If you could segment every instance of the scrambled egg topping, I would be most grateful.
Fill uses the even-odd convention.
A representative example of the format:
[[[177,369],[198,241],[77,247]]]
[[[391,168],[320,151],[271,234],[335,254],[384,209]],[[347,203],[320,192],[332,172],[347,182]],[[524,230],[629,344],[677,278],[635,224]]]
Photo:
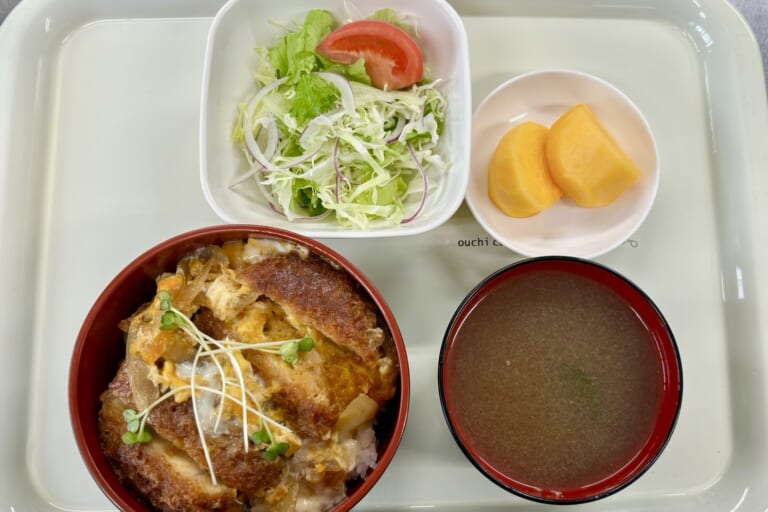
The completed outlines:
[[[268,240],[251,240],[201,249],[180,261],[176,272],[158,277],[156,297],[121,326],[127,331],[126,369],[133,401],[155,433],[143,456],[145,462],[150,453],[167,453],[155,444],[172,442],[199,466],[207,465],[214,488],[231,487],[238,503],[247,504],[250,510],[321,510],[344,496],[346,480],[360,476],[375,464],[376,456],[373,423],[382,405],[395,394],[397,370],[391,339],[379,325],[372,307],[339,271],[298,245]],[[251,451],[263,452],[270,462],[265,468],[279,464],[284,470],[260,473],[265,483],[256,489],[250,469],[231,464],[227,458]],[[200,440],[190,443],[187,432],[175,432],[174,421],[163,421],[163,415],[190,409]],[[161,508],[173,509],[167,501],[177,502],[179,510],[195,508],[183,500],[203,499],[192,494],[168,498],[160,491]],[[188,488],[190,481],[181,472],[163,477]],[[121,463],[130,464],[132,459],[125,454]],[[293,275],[303,275],[303,280],[292,280]],[[109,390],[103,399],[107,406]]]

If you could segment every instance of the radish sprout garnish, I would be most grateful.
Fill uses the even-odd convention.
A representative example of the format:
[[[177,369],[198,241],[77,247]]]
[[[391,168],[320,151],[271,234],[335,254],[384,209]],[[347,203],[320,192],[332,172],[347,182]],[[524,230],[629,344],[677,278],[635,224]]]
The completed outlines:
[[[212,482],[216,485],[217,481],[197,401],[201,393],[210,393],[219,398],[217,415],[212,429],[215,434],[219,428],[225,402],[231,402],[240,408],[245,453],[249,450],[250,441],[263,450],[266,460],[273,460],[287,452],[289,444],[276,438],[272,428],[276,428],[288,435],[293,433],[289,428],[269,417],[263,410],[256,395],[246,387],[246,380],[259,382],[255,376],[245,374],[238,359],[245,350],[253,350],[280,356],[284,361],[292,366],[299,362],[300,354],[314,349],[314,340],[308,336],[293,339],[253,343],[245,343],[227,338],[217,339],[201,331],[189,317],[173,305],[171,292],[162,290],[157,293],[158,307],[162,314],[160,318],[160,330],[180,329],[196,342],[197,348],[193,361],[188,384],[173,387],[141,411],[126,409],[123,413],[126,424],[126,431],[121,438],[125,444],[147,443],[153,438],[147,422],[152,410],[166,400],[182,392],[188,392],[192,398],[193,415]],[[220,387],[211,386],[212,382],[198,382],[202,359],[210,359],[215,369]],[[249,425],[249,415],[257,416],[258,420],[258,429],[251,433]],[[226,368],[230,368],[235,378],[228,377]],[[234,387],[238,393],[229,392]]]

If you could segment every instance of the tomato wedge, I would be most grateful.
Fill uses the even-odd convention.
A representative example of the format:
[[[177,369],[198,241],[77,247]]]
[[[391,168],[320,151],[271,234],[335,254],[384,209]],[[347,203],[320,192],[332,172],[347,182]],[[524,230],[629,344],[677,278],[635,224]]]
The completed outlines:
[[[319,54],[332,61],[344,64],[352,64],[361,58],[365,59],[365,67],[373,85],[381,89],[393,90],[405,88],[421,80],[423,76],[423,56],[418,44],[407,32],[393,24],[377,20],[361,20],[348,23],[335,30],[322,40],[316,49]]]

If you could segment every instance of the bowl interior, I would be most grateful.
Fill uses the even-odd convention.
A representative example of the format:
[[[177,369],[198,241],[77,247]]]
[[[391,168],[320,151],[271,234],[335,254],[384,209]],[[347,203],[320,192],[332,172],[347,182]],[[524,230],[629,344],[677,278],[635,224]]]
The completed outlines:
[[[69,381],[69,402],[71,421],[80,452],[91,474],[103,491],[122,511],[145,511],[150,509],[130,491],[122,485],[109,464],[101,448],[97,426],[97,416],[101,405],[100,396],[114,376],[125,354],[124,334],[117,327],[119,321],[128,317],[155,292],[155,277],[163,272],[175,270],[178,260],[195,249],[212,244],[218,245],[228,241],[245,240],[250,236],[291,241],[305,246],[314,252],[337,264],[353,276],[378,308],[391,332],[395,343],[400,369],[397,394],[391,401],[392,407],[382,412],[377,426],[378,452],[378,463],[365,479],[351,483],[346,498],[332,510],[348,510],[367,493],[381,476],[394,455],[404,431],[410,394],[409,367],[401,333],[392,312],[376,288],[358,269],[342,256],[318,242],[293,233],[271,227],[230,225],[205,228],[180,235],[158,245],[141,255],[117,275],[98,298],[85,320],[78,335],[71,362]]]
[[[629,97],[604,80],[584,73],[565,70],[546,70],[521,75],[501,84],[478,106],[473,116],[471,174],[467,192],[467,203],[480,224],[501,243],[518,253],[528,256],[563,255],[587,258],[595,257],[617,247],[632,235],[647,217],[655,198],[659,181],[658,155],[653,135],[645,118]],[[514,218],[504,215],[488,197],[488,164],[497,144],[507,130],[520,123],[532,120],[549,127],[561,115],[577,103],[585,103],[594,111],[619,144],[641,169],[642,177],[610,205],[600,208],[581,208],[565,197],[548,209],[528,218]]]
[[[585,260],[566,257],[542,257],[522,261],[504,268],[488,277],[471,292],[457,310],[447,329],[440,355],[438,374],[439,393],[444,414],[454,438],[467,457],[484,475],[503,488],[526,498],[549,503],[580,503],[605,497],[625,487],[638,478],[657,459],[672,433],[680,409],[682,394],[682,369],[674,336],[664,318],[649,297],[630,281],[604,266]],[[452,375],[448,370],[454,357],[458,331],[480,302],[497,287],[518,277],[542,271],[555,271],[575,274],[605,286],[619,296],[638,316],[650,336],[653,352],[660,362],[659,381],[661,392],[652,429],[642,446],[622,467],[608,476],[592,483],[574,488],[544,489],[508,475],[478,454],[458,412],[459,405],[449,391]]]
[[[469,159],[471,104],[467,36],[459,15],[443,0],[432,0],[412,3],[405,0],[372,0],[364,2],[290,0],[281,2],[256,2],[252,0],[230,0],[218,14],[211,25],[206,51],[201,102],[200,135],[200,167],[202,188],[206,198],[217,215],[227,222],[267,224],[318,237],[398,236],[422,233],[444,222],[457,210],[464,198],[469,172]],[[302,21],[309,9],[327,8],[340,20],[365,17],[382,8],[389,8],[417,20],[428,77],[443,80],[440,88],[446,96],[449,104],[441,148],[450,165],[444,188],[429,196],[424,212],[412,222],[399,226],[374,228],[363,231],[341,227],[333,220],[291,222],[273,211],[254,189],[252,194],[238,187],[238,194],[228,188],[235,178],[247,170],[247,162],[232,142],[231,133],[238,114],[238,106],[256,91],[253,76],[257,57],[253,48],[272,45],[283,31],[269,22],[276,21],[288,24]]]

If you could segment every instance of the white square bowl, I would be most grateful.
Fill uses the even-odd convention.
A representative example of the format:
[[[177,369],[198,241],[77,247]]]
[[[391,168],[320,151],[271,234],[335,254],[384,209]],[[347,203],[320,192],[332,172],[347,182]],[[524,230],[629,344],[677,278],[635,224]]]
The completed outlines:
[[[462,203],[468,182],[471,129],[471,94],[467,36],[463,23],[453,8],[445,0],[370,0],[355,2],[340,0],[284,0],[277,2],[254,0],[229,0],[214,18],[209,31],[203,73],[200,119],[200,173],[202,189],[208,202],[217,215],[226,222],[271,225],[314,237],[349,238],[402,236],[423,233],[438,226],[450,218]],[[341,226],[332,215],[322,220],[291,221],[271,209],[267,201],[256,192],[256,185],[239,185],[237,193],[228,187],[248,169],[248,164],[232,139],[232,130],[238,114],[238,105],[255,92],[257,85],[253,77],[257,61],[256,47],[273,45],[284,32],[271,21],[285,24],[302,21],[308,11],[316,8],[328,9],[340,20],[365,18],[381,8],[391,8],[416,23],[428,76],[442,80],[438,87],[447,99],[446,122],[439,149],[449,166],[442,185],[430,194],[422,212],[411,222],[394,226],[380,225],[363,230]],[[252,194],[241,189],[246,186],[253,186]]]

